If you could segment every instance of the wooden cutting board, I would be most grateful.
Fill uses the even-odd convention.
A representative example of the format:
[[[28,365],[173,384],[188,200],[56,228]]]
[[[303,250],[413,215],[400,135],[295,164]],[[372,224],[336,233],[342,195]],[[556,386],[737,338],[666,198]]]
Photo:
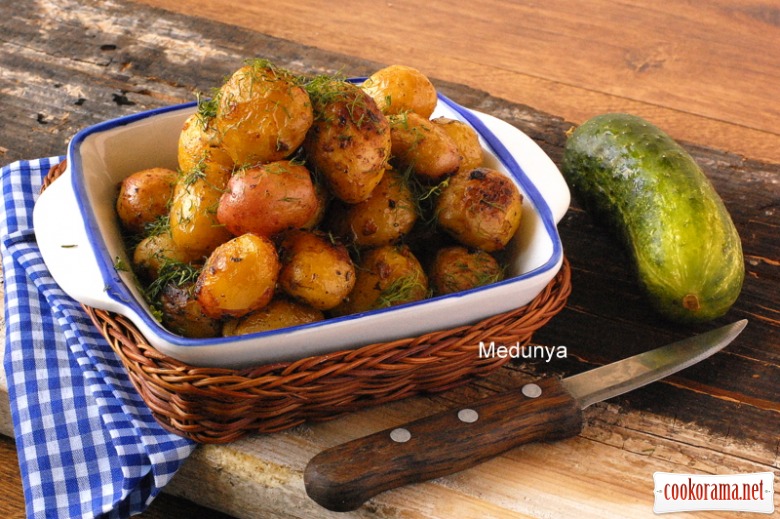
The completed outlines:
[[[565,310],[535,336],[536,343],[567,346],[568,358],[517,362],[487,378],[441,395],[423,396],[355,413],[328,423],[302,426],[284,433],[252,436],[230,445],[199,448],[166,491],[240,517],[327,517],[304,494],[301,474],[308,459],[323,448],[549,374],[565,375],[606,363],[733,320],[747,318],[751,323],[736,343],[714,357],[674,377],[587,410],[582,435],[556,444],[525,446],[474,469],[449,477],[383,494],[355,513],[338,517],[652,517],[652,472],[736,473],[779,470],[780,431],[780,242],[777,238],[780,206],[780,165],[761,162],[691,143],[685,143],[724,199],[742,236],[748,275],[739,301],[727,316],[711,324],[686,327],[670,325],[657,318],[639,294],[622,248],[574,204],[558,227],[573,270],[573,293]],[[43,9],[33,2],[0,5],[0,20],[6,44],[14,52],[4,55],[0,81],[0,141],[2,162],[64,153],[68,138],[81,128],[113,117],[194,99],[194,91],[207,91],[248,57],[261,56],[299,72],[365,75],[384,65],[212,22],[135,5],[131,8],[106,0],[89,0],[60,11]],[[525,131],[559,164],[568,123],[559,117],[432,77],[439,90],[459,103],[499,117]],[[4,431],[9,432],[8,416],[0,411]],[[705,517],[729,517],[727,513],[711,512]]]

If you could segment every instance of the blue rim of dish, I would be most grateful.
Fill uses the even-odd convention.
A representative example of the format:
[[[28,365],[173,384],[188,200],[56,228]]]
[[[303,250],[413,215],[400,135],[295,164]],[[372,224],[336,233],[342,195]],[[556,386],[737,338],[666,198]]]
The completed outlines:
[[[88,200],[87,189],[83,181],[81,156],[78,151],[84,142],[90,135],[134,123],[148,118],[194,107],[198,102],[193,102],[163,107],[125,116],[96,124],[77,133],[69,144],[69,166],[71,170],[71,180],[88,236],[109,297],[133,311],[149,328],[156,331],[159,337],[171,345],[179,347],[199,347],[247,341],[262,337],[279,335],[309,328],[316,328],[394,311],[405,308],[429,304],[448,299],[455,299],[503,285],[516,283],[536,276],[555,267],[561,261],[563,253],[561,240],[549,205],[504,144],[473,112],[459,105],[442,94],[438,94],[438,99],[461,117],[477,131],[510,174],[518,181],[538,212],[546,232],[552,241],[553,251],[545,263],[529,271],[489,285],[400,305],[353,314],[287,328],[236,336],[199,339],[189,338],[170,332],[141,305],[116,270],[114,260],[109,255],[107,245],[98,227],[95,215],[84,201]],[[360,83],[366,78],[350,78],[351,82]]]

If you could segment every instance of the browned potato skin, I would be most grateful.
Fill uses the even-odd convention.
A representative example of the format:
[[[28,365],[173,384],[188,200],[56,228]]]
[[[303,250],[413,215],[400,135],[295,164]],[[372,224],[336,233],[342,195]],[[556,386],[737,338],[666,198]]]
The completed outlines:
[[[428,294],[428,280],[419,261],[406,245],[388,245],[366,251],[362,256],[357,272],[356,284],[349,297],[340,305],[333,310],[333,315],[347,315],[375,309],[388,307],[424,299]]]
[[[116,208],[122,226],[129,232],[139,234],[143,232],[146,225],[151,223],[168,213],[168,208],[178,176],[178,172],[165,168],[156,167],[143,170],[133,173],[121,181]]]
[[[478,135],[472,127],[465,123],[459,120],[442,117],[432,119],[432,122],[442,128],[449,136],[455,144],[461,157],[460,171],[464,170],[469,171],[481,166],[484,159],[483,152]]]
[[[321,173],[334,196],[348,203],[357,203],[366,199],[381,180],[388,165],[391,147],[389,123],[370,96],[353,84],[335,80],[321,86],[319,92],[311,94],[315,113],[315,120],[304,144],[308,158],[317,170]]]
[[[197,282],[195,291],[197,299],[206,315],[216,319],[228,317],[240,317],[269,303],[273,297],[280,267],[277,251],[273,243],[267,238],[251,234],[245,234],[230,240],[216,248],[206,261]]]
[[[160,297],[163,324],[175,333],[192,338],[206,338],[219,336],[221,332],[221,324],[219,320],[208,317],[203,311],[202,307],[194,296],[194,287],[192,283],[180,286],[169,282],[165,287]]]
[[[227,183],[227,189],[220,199],[217,212],[217,220],[224,225],[232,234],[237,236],[247,233],[252,233],[264,236],[273,236],[285,230],[305,226],[315,215],[320,203],[309,170],[304,166],[287,160],[283,160],[237,171]]]
[[[431,182],[439,182],[458,171],[461,164],[461,157],[455,144],[448,134],[439,126],[415,113],[411,112],[403,114],[390,116],[392,151],[393,158],[398,162],[401,168],[407,167],[412,168],[415,173],[426,181]]]
[[[354,287],[356,277],[355,268],[347,250],[343,245],[333,242],[324,234],[300,230],[294,230],[287,234],[282,241],[279,249],[282,266],[279,277],[279,286],[289,295],[319,310],[328,310],[338,305],[347,297]]]
[[[515,184],[507,177],[495,170],[487,168],[479,168],[474,170],[460,172],[449,180],[448,184],[442,191],[436,205],[436,212],[439,226],[462,244],[490,252],[504,248],[514,235],[520,225],[522,206],[522,196]]]
[[[215,162],[230,171],[233,167],[233,161],[226,151],[220,147],[220,138],[215,129],[212,120],[198,114],[194,113],[185,120],[179,138],[177,152],[178,170],[186,172],[198,167],[203,162]]]
[[[180,176],[175,187],[169,213],[170,229],[172,238],[177,248],[186,252],[190,261],[199,261],[210,254],[216,247],[230,239],[232,235],[217,219],[217,210],[220,198],[231,175],[230,171],[215,163],[202,164],[202,170],[193,170]]]
[[[164,232],[159,234],[148,236],[139,242],[134,249],[133,260],[134,271],[143,279],[147,281],[152,281],[158,277],[161,267],[168,262],[178,262],[185,263],[190,261],[190,255],[176,246],[169,232]]]
[[[397,114],[412,111],[427,119],[431,116],[437,104],[437,93],[435,87],[423,73],[412,67],[400,65],[391,65],[376,72],[367,78],[362,87],[374,99],[381,110],[387,114]]]
[[[418,217],[414,196],[403,176],[395,170],[388,170],[381,181],[367,200],[353,205],[342,204],[333,208],[331,224],[333,231],[348,243],[353,243],[359,247],[373,247],[395,243],[412,230]]]
[[[496,282],[502,279],[503,275],[502,269],[496,259],[488,253],[479,249],[470,249],[460,246],[444,247],[438,251],[428,272],[430,283],[435,295],[441,295],[463,291]]]
[[[263,308],[251,312],[243,317],[226,321],[221,331],[224,336],[234,336],[279,329],[320,321],[325,318],[322,312],[300,303],[282,298],[276,298]]]
[[[248,165],[284,159],[294,152],[302,143],[313,120],[312,106],[306,90],[296,82],[291,73],[262,62],[244,66],[232,74],[219,90],[217,111],[214,120],[215,127],[221,139],[222,146],[237,166]]]
[[[314,188],[317,201],[317,207],[310,219],[300,228],[311,230],[320,226],[325,219],[331,206],[331,202],[332,198],[327,188],[320,182],[314,180]]]

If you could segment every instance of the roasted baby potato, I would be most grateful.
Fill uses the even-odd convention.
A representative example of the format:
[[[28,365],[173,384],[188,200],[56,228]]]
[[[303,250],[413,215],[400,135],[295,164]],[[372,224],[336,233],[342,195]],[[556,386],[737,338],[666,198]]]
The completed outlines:
[[[140,234],[144,232],[146,226],[167,215],[168,208],[178,176],[178,172],[165,168],[156,167],[143,170],[134,173],[125,178],[120,185],[116,206],[117,213],[124,229],[131,233]]]
[[[443,117],[432,119],[432,122],[442,128],[454,142],[461,157],[461,161],[459,171],[464,170],[468,171],[480,167],[483,162],[483,150],[477,133],[472,127],[460,120]]]
[[[162,312],[162,321],[165,326],[175,333],[192,338],[202,338],[215,337],[221,335],[221,321],[210,317],[205,314],[200,304],[194,296],[194,282],[182,284],[170,282],[165,285],[160,296],[160,308]]]
[[[427,119],[432,115],[437,103],[437,93],[435,87],[423,73],[414,68],[401,65],[392,65],[375,72],[363,83],[362,88],[374,99],[381,110],[387,114],[399,114],[410,111],[414,112]]]
[[[251,234],[245,234],[234,238],[217,247],[208,258],[198,278],[195,291],[196,296],[206,315],[213,318],[240,317],[269,303],[273,297],[280,267],[279,261],[275,245],[267,238]]]
[[[190,261],[190,255],[185,251],[177,247],[172,238],[170,232],[165,231],[148,236],[143,239],[136,245],[133,255],[133,268],[140,278],[147,281],[151,281],[155,279],[159,276],[160,270],[163,266],[172,262],[178,262],[185,263]]]
[[[228,170],[233,169],[233,160],[220,145],[220,138],[213,126],[213,119],[206,117],[199,113],[194,113],[185,120],[179,137],[177,155],[179,170],[185,172],[190,171],[197,167],[203,162],[214,162],[221,165]]]
[[[273,236],[285,230],[305,226],[315,215],[320,203],[309,170],[303,165],[287,160],[283,160],[239,170],[228,180],[226,192],[220,198],[217,211],[217,220],[222,224],[234,235],[238,236],[249,232],[264,236]]]
[[[503,278],[503,271],[497,260],[487,252],[479,249],[470,249],[460,246],[452,246],[440,249],[437,253],[428,272],[431,287],[435,295],[442,295],[467,290],[499,281]]]
[[[295,230],[286,234],[280,245],[279,251],[282,268],[279,277],[279,286],[289,295],[318,310],[328,310],[340,304],[353,289],[355,282],[355,267],[346,248],[342,245],[333,241],[326,235],[309,231]]]
[[[358,267],[356,284],[348,298],[334,310],[334,315],[345,315],[394,306],[423,299],[428,296],[428,279],[419,261],[406,245],[388,245],[366,251],[362,256]]]
[[[347,243],[353,243],[359,247],[373,247],[395,243],[412,230],[418,217],[415,197],[404,176],[394,170],[388,170],[379,184],[368,199],[357,204],[336,204],[331,211],[331,229]]]
[[[267,305],[240,318],[227,320],[222,327],[222,336],[234,336],[279,329],[323,320],[324,316],[322,312],[300,303],[282,298],[275,298]]]
[[[420,177],[428,182],[434,183],[442,180],[458,171],[461,163],[461,157],[455,144],[448,134],[438,125],[423,117],[413,112],[389,116],[391,131],[392,154],[393,160],[397,162],[399,169],[410,168]]]
[[[235,71],[219,90],[216,100],[217,104],[214,125],[221,139],[222,146],[237,166],[250,165],[284,159],[293,153],[302,143],[313,119],[312,107],[307,92],[290,72],[275,66],[264,60],[258,60]]]
[[[316,169],[324,178],[334,196],[348,203],[356,203],[365,200],[380,181],[388,165],[391,147],[389,126],[387,120],[371,97],[358,87],[348,82],[331,79],[323,79],[311,82],[308,88],[314,107],[315,119],[304,144],[307,156]]]
[[[437,201],[436,210],[439,226],[462,244],[492,252],[504,248],[514,235],[520,224],[523,198],[516,185],[507,177],[498,171],[487,168],[478,168],[473,170],[460,172],[449,180],[448,184],[442,191]]]
[[[173,241],[178,249],[185,251],[189,257],[189,261],[200,261],[207,256],[218,246],[232,237],[231,233],[217,220],[217,210],[220,198],[232,173],[215,163],[203,163],[198,167],[183,174],[176,183],[169,213],[170,230]]]

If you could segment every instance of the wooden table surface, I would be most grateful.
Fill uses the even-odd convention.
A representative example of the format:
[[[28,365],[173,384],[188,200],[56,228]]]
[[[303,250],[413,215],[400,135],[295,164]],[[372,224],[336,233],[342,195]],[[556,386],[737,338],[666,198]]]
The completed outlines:
[[[655,471],[722,474],[780,470],[780,244],[777,238],[780,203],[780,8],[775,1],[726,2],[566,0],[545,2],[467,1],[318,1],[142,0],[138,3],[107,0],[33,0],[0,4],[0,163],[64,153],[67,140],[79,129],[102,120],[158,106],[191,100],[194,89],[207,90],[248,57],[263,56],[297,71],[364,74],[388,63],[415,65],[455,100],[474,103],[528,132],[558,163],[565,129],[601,112],[625,110],[648,118],[689,148],[724,198],[743,239],[748,277],[740,300],[727,316],[708,326],[681,327],[662,322],[650,312],[637,292],[624,257],[615,243],[574,204],[559,227],[572,268],[574,290],[567,308],[535,337],[540,344],[568,344],[570,357],[564,363],[514,364],[484,380],[441,395],[422,396],[273,435],[254,435],[229,446],[199,448],[165,492],[142,517],[216,517],[214,508],[236,517],[326,517],[304,494],[300,476],[307,460],[321,449],[547,373],[570,374],[744,316],[752,322],[737,344],[683,375],[589,409],[582,435],[556,444],[525,446],[469,471],[384,494],[357,513],[332,517],[652,517],[652,476]],[[12,439],[0,440],[0,516],[23,517],[23,500]],[[11,434],[4,378],[0,375],[0,433]],[[688,517],[732,517],[724,511],[684,515]],[[780,508],[780,483],[775,478],[775,506]]]

